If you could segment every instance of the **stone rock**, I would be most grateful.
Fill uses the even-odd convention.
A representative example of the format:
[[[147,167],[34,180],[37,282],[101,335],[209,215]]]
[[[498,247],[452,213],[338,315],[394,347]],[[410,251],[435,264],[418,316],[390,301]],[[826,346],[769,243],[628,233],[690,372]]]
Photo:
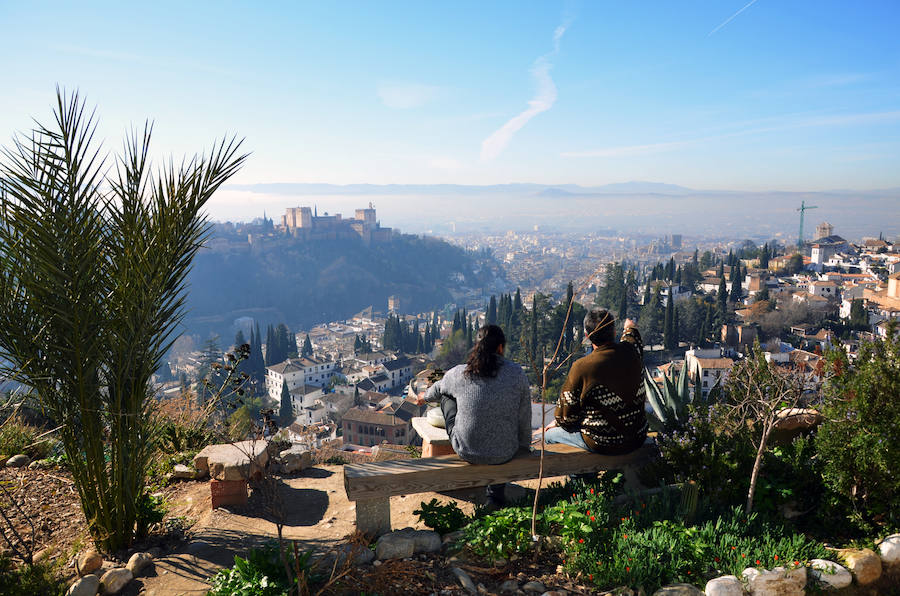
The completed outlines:
[[[101,589],[101,594],[118,594],[133,578],[133,574],[129,569],[120,567],[111,569],[105,572],[100,579]]]
[[[706,584],[704,592],[706,596],[743,596],[744,593],[743,586],[739,579],[733,575],[726,575],[711,580]]]
[[[519,587],[518,582],[512,579],[503,582],[498,589],[501,594],[514,593],[518,591]]]
[[[808,430],[816,427],[824,420],[824,416],[815,409],[807,408],[787,408],[778,412],[776,415],[775,429],[784,431],[801,429]]]
[[[882,562],[886,566],[892,567],[900,564],[900,534],[894,534],[885,538],[878,546]]]
[[[438,428],[445,428],[446,423],[444,418],[443,413],[440,407],[431,407],[426,412],[426,421],[431,425]]]
[[[193,479],[198,478],[199,472],[189,466],[182,464],[177,464],[173,466],[172,478],[179,479]]]
[[[451,570],[465,590],[470,594],[477,594],[478,592],[474,583],[470,576],[463,570],[457,567],[452,567]]]
[[[312,465],[311,452],[306,448],[298,445],[286,450],[280,452],[279,457],[281,460],[281,468],[283,473],[293,473],[302,471],[308,468]]]
[[[415,553],[415,543],[412,537],[397,532],[393,532],[381,536],[376,543],[375,557],[380,560],[395,559],[402,559],[410,557]]]
[[[846,564],[847,569],[851,572],[859,585],[867,585],[876,581],[881,577],[882,571],[881,558],[870,549],[839,549],[837,552],[842,556]]]
[[[369,548],[360,545],[350,544],[345,544],[340,547],[337,552],[337,565],[341,568],[349,559],[352,565],[358,566],[370,563],[375,559],[376,553]]]
[[[567,596],[567,592],[562,590],[554,590],[552,591],[548,591],[543,593],[541,596]]]
[[[99,590],[100,584],[100,578],[92,573],[76,580],[69,588],[65,596],[96,596]]]
[[[99,569],[100,569],[103,563],[103,558],[96,550],[90,549],[79,554],[76,560],[76,570],[79,575],[84,576],[90,574]]]
[[[149,553],[143,552],[139,552],[133,554],[129,559],[125,567],[130,570],[135,577],[153,562],[153,558]]]
[[[748,585],[749,591],[752,596],[801,596],[805,593],[806,575],[806,568],[802,567],[790,570],[783,567],[777,567],[771,570],[748,568],[743,571],[742,575]]]
[[[42,459],[33,461],[28,465],[28,469],[39,470],[43,470],[52,468],[54,466],[53,462],[47,459]]]
[[[18,468],[27,466],[31,461],[27,455],[23,454],[19,454],[11,457],[6,461],[6,466],[9,467]]]
[[[194,457],[193,462],[194,468],[204,474],[208,472],[210,477],[219,480],[248,480],[262,475],[268,459],[267,440],[249,440],[236,443],[209,445]]]
[[[537,581],[529,581],[522,586],[522,590],[526,592],[542,594],[546,591],[546,587],[541,582]]]
[[[442,544],[440,535],[435,532],[427,530],[415,530],[410,527],[380,536],[376,544],[376,557],[381,560],[389,558],[406,558],[418,554],[435,552],[441,549]],[[394,556],[382,556],[383,553],[392,555]]]
[[[849,586],[852,582],[852,576],[848,570],[842,566],[831,561],[820,559],[814,559],[810,561],[810,574],[819,584],[828,588],[839,589]]]
[[[704,593],[694,586],[689,584],[679,583],[681,584],[674,584],[663,587],[653,593],[653,596],[703,596]]]

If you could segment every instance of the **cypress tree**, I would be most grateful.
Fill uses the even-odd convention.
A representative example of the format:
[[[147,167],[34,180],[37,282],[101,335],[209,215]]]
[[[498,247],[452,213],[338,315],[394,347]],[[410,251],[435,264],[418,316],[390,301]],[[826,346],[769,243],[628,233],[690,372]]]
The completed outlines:
[[[673,348],[677,348],[678,347],[680,336],[679,319],[678,309],[676,305],[673,309],[672,335],[674,343]]]
[[[717,277],[723,278],[724,276],[724,264],[723,262],[719,262],[717,272]]]
[[[497,301],[494,295],[491,295],[489,303],[487,310],[487,319],[486,323],[489,325],[496,325],[498,318],[497,305]]]
[[[235,337],[235,347],[238,348],[244,344],[249,343],[246,340],[242,330],[238,330]]]
[[[725,320],[727,312],[728,291],[726,285],[725,278],[721,276],[719,287],[717,293],[717,301],[720,313],[723,321]]]
[[[537,300],[537,291],[533,295],[531,315],[531,344],[532,360],[536,362],[538,346],[538,323]]]
[[[313,355],[313,348],[309,334],[307,333],[303,344],[302,353],[303,357],[309,357]]]
[[[523,304],[521,296],[520,290],[521,289],[517,288],[513,305],[513,312],[517,314],[521,312],[523,308]]]
[[[362,346],[362,343],[358,334],[356,334],[355,337],[353,349],[355,354],[359,354],[361,350]]]
[[[651,296],[650,291],[651,280],[648,280],[645,286],[643,295],[642,304],[645,306],[649,304]]]
[[[742,293],[741,287],[740,266],[734,265],[731,270],[731,288],[730,301],[736,303],[740,301]]]
[[[761,250],[759,262],[760,268],[764,269],[768,269],[769,259],[769,250],[768,245],[766,242]]]
[[[264,386],[264,382],[266,374],[265,364],[262,352],[262,345],[261,334],[258,322],[256,322],[254,331],[251,334],[250,369],[250,375],[255,380],[257,385],[260,389]]]
[[[666,302],[663,333],[664,339],[664,347],[667,349],[671,349],[675,347],[674,336],[674,326],[673,305],[674,301],[671,294],[671,285],[670,288],[670,292]]]
[[[283,380],[281,392],[281,400],[280,404],[279,417],[283,426],[287,426],[293,418],[292,402],[290,392],[288,388],[287,382]]]

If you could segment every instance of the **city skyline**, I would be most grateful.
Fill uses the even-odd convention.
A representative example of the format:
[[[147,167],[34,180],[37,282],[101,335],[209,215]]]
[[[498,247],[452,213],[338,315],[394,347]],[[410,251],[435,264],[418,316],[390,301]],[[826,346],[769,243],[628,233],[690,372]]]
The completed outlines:
[[[591,186],[645,180],[699,189],[807,191],[900,188],[900,45],[894,31],[900,11],[894,3],[787,5],[765,1],[730,1],[698,5],[621,6],[571,2],[521,6],[515,3],[434,5],[349,3],[251,6],[173,5],[5,5],[0,40],[10,61],[5,79],[11,92],[0,98],[0,125],[7,145],[12,134],[49,117],[55,85],[78,90],[101,115],[99,134],[114,151],[123,130],[148,118],[156,121],[155,151],[161,155],[192,153],[227,133],[244,137],[252,158],[233,182],[239,186],[279,183],[493,185],[513,182]],[[225,187],[209,206],[212,212],[257,214],[267,205],[266,195]]]

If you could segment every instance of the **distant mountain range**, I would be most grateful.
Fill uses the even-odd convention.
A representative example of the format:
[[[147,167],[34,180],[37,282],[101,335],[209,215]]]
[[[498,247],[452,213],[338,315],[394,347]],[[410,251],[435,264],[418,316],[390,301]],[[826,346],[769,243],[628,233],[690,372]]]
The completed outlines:
[[[700,190],[667,183],[640,181],[630,181],[596,186],[583,186],[576,184],[562,184],[548,185],[529,183],[516,183],[488,185],[432,184],[352,184],[342,185],[322,183],[280,183],[234,184],[224,187],[231,190],[288,196],[321,195],[410,195],[458,194],[462,195],[481,194],[520,194],[552,198],[557,197],[586,197],[600,195],[701,195],[746,194],[762,195],[781,194],[797,195],[816,194],[883,196],[898,196],[900,188],[875,189],[869,190],[838,189],[818,191],[783,191],[775,189],[768,191],[718,190]]]

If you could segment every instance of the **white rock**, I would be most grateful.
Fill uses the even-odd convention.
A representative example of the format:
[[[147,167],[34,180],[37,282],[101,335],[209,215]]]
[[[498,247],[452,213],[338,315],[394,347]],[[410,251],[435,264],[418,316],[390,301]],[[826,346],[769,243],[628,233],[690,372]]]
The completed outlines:
[[[705,585],[705,596],[743,596],[744,592],[742,583],[735,575],[726,575],[711,580]]]
[[[304,447],[298,445],[286,450],[280,452],[279,456],[282,462],[281,467],[283,473],[293,473],[305,470],[312,465],[311,452]]]
[[[79,575],[88,575],[101,568],[103,562],[103,558],[96,550],[90,549],[81,553],[80,553],[76,561],[76,570]]]
[[[96,596],[98,592],[100,584],[100,577],[90,574],[76,580],[69,588],[65,596]]]
[[[6,461],[6,466],[9,467],[19,468],[20,467],[28,466],[31,461],[27,455],[23,454],[19,454],[11,457]]]
[[[754,596],[801,596],[805,593],[806,575],[806,567],[801,567],[789,570],[783,567],[777,567],[771,570],[762,570],[754,568],[748,568],[743,571],[742,575],[748,585],[750,594]]]
[[[144,569],[152,563],[153,558],[149,553],[139,552],[133,554],[129,559],[125,567],[130,570],[135,577]]]
[[[340,547],[337,552],[337,563],[339,567],[344,565],[349,560],[354,565],[363,565],[372,562],[376,555],[370,548],[355,544],[345,544]]]
[[[894,534],[885,538],[879,545],[880,556],[883,564],[890,566],[900,565],[900,534]]]
[[[881,558],[870,549],[840,549],[838,551],[845,561],[847,569],[849,570],[859,585],[867,585],[875,582],[881,577],[882,571]]]
[[[690,584],[679,583],[663,587],[653,593],[653,596],[703,596],[704,593],[694,586]]]
[[[133,578],[133,574],[128,568],[113,568],[104,573],[100,580],[101,588],[101,593],[105,595],[110,594],[118,594]]]
[[[849,586],[852,582],[852,575],[847,569],[840,565],[831,561],[820,559],[814,559],[810,561],[810,575],[822,585],[834,589],[840,589]]]
[[[173,470],[172,477],[178,479],[193,479],[198,477],[199,472],[196,470],[186,465],[182,464],[177,464],[173,466]]]

